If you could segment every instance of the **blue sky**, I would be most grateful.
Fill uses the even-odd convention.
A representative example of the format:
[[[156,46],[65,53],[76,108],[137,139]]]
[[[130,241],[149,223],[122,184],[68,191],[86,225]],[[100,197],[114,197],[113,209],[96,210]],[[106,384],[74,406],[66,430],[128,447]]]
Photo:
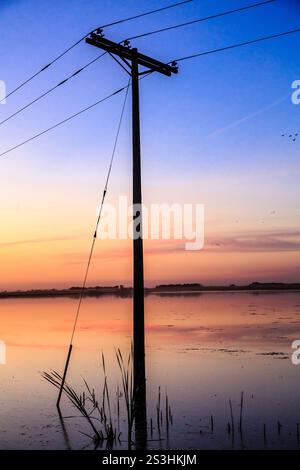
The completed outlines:
[[[198,202],[206,204],[208,230],[213,233],[233,230],[236,219],[243,220],[243,230],[261,230],[260,221],[267,218],[264,230],[293,229],[299,226],[299,140],[294,143],[281,137],[282,133],[298,132],[300,107],[291,103],[291,82],[300,78],[299,55],[300,33],[289,36],[180,63],[179,74],[170,78],[156,74],[141,82],[141,116],[144,194],[146,202]],[[46,221],[46,213],[56,210],[67,216],[71,213],[70,230],[82,230],[76,223],[92,223],[97,199],[103,185],[123,97],[119,95],[62,127],[10,154],[1,161],[1,184],[2,210],[10,211],[11,219],[19,218],[18,208],[30,212],[38,229],[40,220]],[[172,1],[115,1],[2,0],[0,5],[1,25],[0,50],[0,79],[5,81],[8,92],[91,29],[111,21],[170,4]],[[133,42],[141,51],[164,61],[300,27],[300,7],[297,1],[278,0],[272,4],[154,36],[139,39]],[[105,57],[68,83],[0,128],[0,151],[25,139],[108,94],[127,83],[127,75],[109,57]],[[116,41],[147,31],[255,3],[250,0],[195,0],[181,7],[107,29],[106,36]],[[82,42],[68,55],[0,106],[1,119],[5,117],[76,70],[99,54],[99,50]],[[131,190],[130,101],[129,99],[111,181],[109,201]],[[8,233],[14,230],[16,238],[19,227],[15,221]],[[273,209],[277,214],[270,221],[267,217]]]

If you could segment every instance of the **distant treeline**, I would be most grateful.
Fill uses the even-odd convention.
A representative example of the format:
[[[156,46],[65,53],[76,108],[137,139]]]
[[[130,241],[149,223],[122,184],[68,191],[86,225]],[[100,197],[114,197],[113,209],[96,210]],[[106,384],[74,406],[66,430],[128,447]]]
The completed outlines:
[[[30,297],[62,297],[60,296],[77,297],[81,295],[82,287],[74,286],[69,288],[63,289],[33,289],[24,291],[20,290],[14,291],[0,291],[0,298]],[[112,295],[129,296],[133,293],[131,288],[126,288],[122,285],[118,285],[114,286],[104,286],[86,287],[84,290],[84,296],[94,296],[96,297],[109,294]]]
[[[256,290],[300,290],[300,283],[283,283],[271,282],[267,283],[253,282],[247,285],[237,285],[233,284],[225,286],[223,285],[217,285],[205,286],[199,283],[193,283],[171,284],[161,284],[156,286],[153,290],[176,290],[181,291],[185,290],[208,291],[212,291],[219,290],[223,291]]]
[[[219,285],[213,286],[205,286],[199,283],[187,283],[165,284],[160,284],[153,288],[145,288],[145,294],[157,294],[181,292],[183,293],[190,292],[229,291],[300,291],[300,283],[284,283],[272,282],[266,283],[254,282],[247,285],[237,285],[233,284],[226,286]],[[73,286],[65,289],[35,289],[23,291],[22,290],[12,291],[0,291],[0,298],[33,297],[58,297],[62,296],[77,297],[81,294],[81,287]],[[132,287],[125,287],[122,285],[116,285],[114,286],[100,286],[88,287],[84,289],[84,295],[87,296],[99,297],[105,295],[114,295],[124,297],[132,296],[133,291]]]

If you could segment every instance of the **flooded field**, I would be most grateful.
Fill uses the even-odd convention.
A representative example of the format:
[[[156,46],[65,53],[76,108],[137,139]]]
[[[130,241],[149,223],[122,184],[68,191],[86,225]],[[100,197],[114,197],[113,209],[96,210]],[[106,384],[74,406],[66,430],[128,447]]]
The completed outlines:
[[[291,363],[292,342],[300,337],[300,293],[213,292],[200,294],[150,295],[146,297],[146,362],[147,384],[148,449],[241,449],[273,448],[290,449],[297,448],[299,443],[300,403],[300,368]],[[0,449],[92,449],[94,444],[86,434],[92,434],[87,424],[64,398],[62,403],[63,423],[59,418],[55,405],[58,391],[41,377],[41,372],[54,369],[62,373],[78,300],[70,298],[51,298],[47,299],[13,299],[0,301],[0,339],[6,343],[6,365],[0,365]],[[115,444],[116,448],[127,449],[127,429],[123,396],[119,400],[120,412],[118,420],[116,389],[122,385],[114,347],[120,348],[125,358],[130,350],[132,326],[131,315],[132,298],[106,297],[85,299],[74,341],[74,348],[68,381],[78,392],[84,390],[83,377],[101,398],[103,383],[101,353],[105,355],[113,418],[120,437]],[[165,409],[166,393],[170,404],[168,430]],[[159,426],[157,420],[158,387],[161,394]],[[238,429],[241,417],[240,399],[243,391],[242,432]]]

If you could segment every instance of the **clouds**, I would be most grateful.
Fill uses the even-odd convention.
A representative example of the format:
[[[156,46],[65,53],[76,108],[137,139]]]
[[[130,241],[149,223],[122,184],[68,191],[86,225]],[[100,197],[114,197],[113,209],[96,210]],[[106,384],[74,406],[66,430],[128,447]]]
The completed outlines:
[[[73,240],[78,238],[80,237],[70,236],[67,236],[63,237],[54,237],[44,238],[28,239],[12,241],[8,242],[0,243],[0,249],[3,248],[12,248],[17,246],[32,245],[48,243],[60,242]]]
[[[195,256],[202,256],[203,251],[210,253],[266,253],[295,252],[300,251],[300,230],[291,228],[286,230],[260,231],[234,233],[217,236],[208,234],[205,241],[204,249],[194,253]],[[189,255],[184,248],[184,240],[157,240],[153,241],[149,240],[144,243],[144,249],[145,257],[161,256],[185,255]],[[124,243],[120,244],[115,241],[111,244],[106,243],[101,247],[101,240],[98,244],[100,251],[94,254],[94,259],[105,261],[126,260],[130,260],[132,256],[132,250],[131,243]],[[60,259],[63,264],[71,265],[76,264],[85,264],[88,253],[81,251],[77,252],[59,253],[55,257]],[[44,242],[38,240],[37,243]],[[63,239],[68,241],[68,238]]]
[[[206,245],[206,249],[213,250],[239,252],[271,252],[300,251],[300,230],[295,229],[286,230],[251,233],[243,233],[231,236],[215,237],[209,238]]]

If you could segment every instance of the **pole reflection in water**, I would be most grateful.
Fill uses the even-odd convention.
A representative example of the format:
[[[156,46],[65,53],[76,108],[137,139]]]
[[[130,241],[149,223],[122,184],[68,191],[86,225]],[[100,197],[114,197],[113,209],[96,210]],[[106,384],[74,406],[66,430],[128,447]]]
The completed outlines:
[[[134,370],[134,383],[137,384],[135,394],[135,445],[136,449],[147,449],[147,414],[146,391],[146,382],[145,378],[143,374],[139,374],[139,370]]]

